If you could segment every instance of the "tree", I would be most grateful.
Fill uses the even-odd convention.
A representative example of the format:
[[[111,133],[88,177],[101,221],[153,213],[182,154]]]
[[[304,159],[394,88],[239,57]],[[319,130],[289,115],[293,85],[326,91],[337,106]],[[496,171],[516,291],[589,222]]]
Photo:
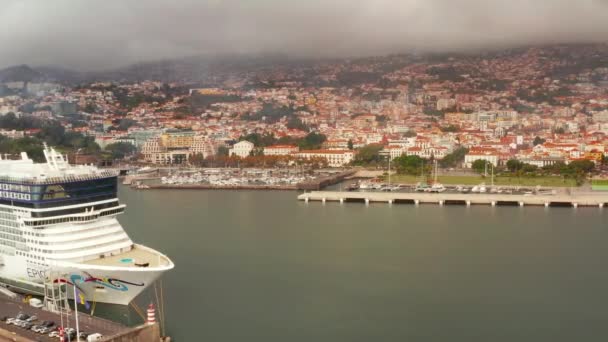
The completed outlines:
[[[30,158],[37,162],[43,162],[44,160],[43,150],[42,146],[42,142],[38,139],[30,137],[26,137],[17,139],[13,139],[5,137],[0,134],[0,153],[2,154],[17,155],[22,152],[26,152]]]
[[[65,129],[62,125],[57,122],[44,126],[38,134],[38,137],[44,140],[50,145],[56,146],[61,145],[64,139],[65,133]]]
[[[588,173],[592,171],[595,167],[595,165],[592,161],[588,160],[575,160],[577,161],[573,161],[567,166],[575,173]]]
[[[347,145],[347,146],[349,150],[353,150],[354,149],[354,145],[352,139],[349,139]]]
[[[371,144],[361,148],[358,152],[354,159],[353,163],[356,165],[367,165],[380,162],[382,159],[379,153],[383,148],[383,146],[379,144]]]
[[[327,137],[321,133],[311,132],[301,141],[298,144],[301,150],[312,150],[321,148],[322,144],[326,141]]]
[[[518,160],[514,159],[511,159],[507,161],[506,165],[508,170],[514,173],[522,169],[523,167],[523,163]]]
[[[459,147],[439,161],[439,164],[443,167],[455,167],[457,166],[464,161],[465,156],[469,151],[468,149],[463,147]]]
[[[290,129],[295,129],[299,130],[306,131],[309,129],[307,125],[306,125],[297,117],[293,117],[289,119],[286,125],[287,128]]]
[[[556,134],[563,134],[565,133],[565,129],[562,127],[557,127],[559,128],[555,128],[553,132]]]
[[[413,155],[409,156],[403,155],[394,160],[396,167],[398,173],[402,174],[406,174],[415,175],[419,174],[424,164],[425,160],[418,156]]]
[[[239,141],[248,141],[254,144],[254,146],[258,147],[262,147],[269,146],[276,144],[276,139],[272,133],[266,133],[262,134],[258,133],[252,133],[247,135],[239,137]]]
[[[105,151],[110,152],[113,159],[123,159],[127,156],[131,155],[135,153],[137,149],[133,144],[124,142],[118,142],[107,145],[105,148]]]
[[[545,139],[543,139],[538,136],[536,136],[533,142],[533,145],[536,146],[542,144],[546,143],[545,142]]]
[[[121,119],[119,122],[117,129],[121,131],[127,131],[128,129],[129,128],[136,124],[136,121],[131,119]]]
[[[86,105],[83,109],[84,112],[89,113],[95,113],[97,111],[97,107],[95,103],[91,102],[90,102],[86,104]]]
[[[477,159],[479,160],[475,160],[472,164],[472,169],[479,173],[484,173],[484,172],[486,169],[486,164],[489,164],[489,162],[485,160]]]
[[[533,173],[537,171],[538,170],[538,166],[530,164],[524,163],[523,164],[521,170],[525,173]]]
[[[459,132],[460,128],[458,126],[452,125],[447,125],[449,126],[444,126],[440,127],[440,130],[443,132],[449,133],[450,132]]]
[[[217,152],[217,156],[228,156],[229,154],[229,148],[223,145],[221,146],[219,146]]]

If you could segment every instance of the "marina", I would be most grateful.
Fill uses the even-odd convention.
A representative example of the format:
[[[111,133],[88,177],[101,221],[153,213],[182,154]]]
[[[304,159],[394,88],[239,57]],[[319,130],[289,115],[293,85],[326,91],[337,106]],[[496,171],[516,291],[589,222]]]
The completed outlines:
[[[272,169],[257,169],[253,168],[239,169],[211,169],[197,169],[174,170],[152,176],[148,173],[127,175],[123,181],[123,185],[129,185],[138,190],[153,189],[214,189],[237,190],[318,190],[330,185],[339,183],[356,172],[352,170],[314,170]]]

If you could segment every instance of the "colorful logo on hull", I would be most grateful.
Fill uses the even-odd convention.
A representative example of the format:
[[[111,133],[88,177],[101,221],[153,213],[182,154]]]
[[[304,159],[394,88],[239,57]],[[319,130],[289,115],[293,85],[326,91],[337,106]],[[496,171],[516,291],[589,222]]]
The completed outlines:
[[[115,290],[124,292],[129,290],[128,285],[136,286],[140,287],[144,286],[144,283],[135,283],[124,280],[113,278],[106,277],[104,278],[97,278],[86,272],[83,272],[84,276],[79,274],[71,274],[68,280],[64,278],[57,279],[55,282],[67,283],[67,284],[75,286],[81,291],[84,292],[78,285],[84,283],[93,283]]]

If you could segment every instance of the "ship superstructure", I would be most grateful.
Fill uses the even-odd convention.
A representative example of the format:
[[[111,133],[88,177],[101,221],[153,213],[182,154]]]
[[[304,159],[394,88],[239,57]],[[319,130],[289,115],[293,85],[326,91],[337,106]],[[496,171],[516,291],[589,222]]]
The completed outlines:
[[[49,281],[74,284],[87,300],[126,305],[164,272],[174,267],[172,261],[164,255],[150,248],[133,243],[116,218],[125,211],[125,205],[120,203],[117,197],[117,173],[92,166],[71,166],[63,155],[45,146],[44,152],[46,163],[35,163],[23,152],[19,161],[0,157],[0,283],[24,292],[39,293],[44,291],[44,283]]]

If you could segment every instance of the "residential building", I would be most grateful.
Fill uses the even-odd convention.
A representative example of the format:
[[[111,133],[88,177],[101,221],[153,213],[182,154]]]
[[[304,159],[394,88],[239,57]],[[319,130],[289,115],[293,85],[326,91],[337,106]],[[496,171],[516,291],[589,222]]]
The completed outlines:
[[[478,160],[482,160],[487,161],[493,165],[497,167],[499,163],[500,153],[494,149],[473,148],[469,152],[465,157],[464,163],[466,168],[471,168],[473,163]]]
[[[264,155],[269,156],[283,156],[290,155],[294,153],[297,153],[299,150],[298,146],[290,145],[275,145],[271,146],[268,146],[264,148]]]
[[[229,155],[234,155],[239,157],[244,158],[250,155],[254,148],[254,144],[248,141],[243,140],[237,143],[233,145],[233,146],[229,151]]]
[[[322,158],[327,160],[328,166],[333,167],[341,167],[346,165],[350,163],[354,158],[354,152],[349,150],[304,150],[296,153],[297,158],[307,159]]]

